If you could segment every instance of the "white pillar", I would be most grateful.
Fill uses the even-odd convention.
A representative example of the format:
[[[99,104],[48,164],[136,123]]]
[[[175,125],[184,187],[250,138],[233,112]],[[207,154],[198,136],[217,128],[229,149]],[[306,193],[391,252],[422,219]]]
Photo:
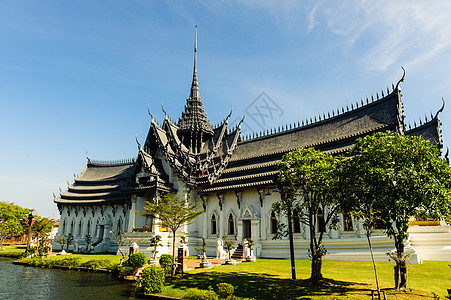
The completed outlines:
[[[132,195],[131,202],[132,200],[132,205],[129,214],[129,219],[127,231],[132,233],[135,226],[136,202],[136,195]]]

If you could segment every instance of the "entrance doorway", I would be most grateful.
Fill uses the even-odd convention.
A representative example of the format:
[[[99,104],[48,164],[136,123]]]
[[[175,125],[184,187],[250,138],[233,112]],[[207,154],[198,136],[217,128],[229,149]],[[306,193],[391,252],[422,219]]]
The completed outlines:
[[[244,220],[242,221],[243,225],[243,239],[247,238],[251,238],[251,221],[249,220]]]

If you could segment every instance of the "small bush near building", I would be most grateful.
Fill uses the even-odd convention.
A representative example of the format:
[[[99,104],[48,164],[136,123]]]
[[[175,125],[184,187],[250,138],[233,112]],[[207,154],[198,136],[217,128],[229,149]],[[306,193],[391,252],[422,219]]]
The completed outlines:
[[[144,269],[139,280],[139,282],[142,286],[143,290],[145,294],[158,293],[162,291],[162,289],[165,279],[165,270],[162,268],[152,266]]]
[[[188,299],[197,300],[218,300],[219,298],[217,294],[212,290],[192,290],[185,295],[184,298]]]
[[[165,271],[169,270],[173,270],[172,269],[173,256],[168,254],[161,254],[159,262],[161,267],[163,267]]]
[[[134,267],[132,268],[136,269],[140,268],[145,265],[146,259],[145,255],[141,252],[138,252],[130,255],[128,260],[127,261],[127,265],[130,267]]]
[[[80,262],[81,258],[77,257],[70,257],[62,259],[55,261],[54,265],[55,264],[62,266],[76,267],[80,266]]]
[[[117,265],[113,267],[112,270],[113,275],[120,276],[125,276],[134,275],[135,271],[136,270],[132,267],[123,265]]]
[[[226,283],[218,283],[216,286],[217,294],[222,298],[227,298],[232,295],[233,295],[234,291],[234,289],[233,285]]]
[[[111,264],[109,260],[103,259],[93,259],[85,262],[80,265],[82,267],[91,268],[95,270],[99,268],[104,268],[106,269],[111,267]]]

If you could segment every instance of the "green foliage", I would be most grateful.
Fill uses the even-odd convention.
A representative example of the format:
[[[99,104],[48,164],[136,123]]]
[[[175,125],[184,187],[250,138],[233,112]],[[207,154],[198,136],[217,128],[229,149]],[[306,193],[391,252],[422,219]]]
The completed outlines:
[[[161,293],[162,289],[165,279],[165,270],[162,268],[152,266],[144,269],[139,280],[140,285],[141,284],[145,294],[157,293]]]
[[[64,250],[64,246],[65,246],[67,242],[67,238],[66,236],[63,236],[55,238],[55,242],[56,242],[60,243],[61,247],[61,250]]]
[[[292,240],[292,225],[293,215],[297,216],[300,222],[308,226],[310,235],[310,250],[312,261],[311,280],[317,280],[322,278],[321,269],[321,262],[322,256],[326,253],[323,249],[322,242],[324,232],[327,227],[334,227],[338,221],[337,214],[339,210],[339,204],[337,197],[341,192],[338,188],[337,164],[342,158],[333,156],[326,153],[320,152],[312,148],[305,149],[301,148],[297,149],[284,155],[281,160],[277,165],[279,170],[278,179],[278,188],[281,195],[281,200],[273,204],[272,210],[279,215],[285,215],[288,221],[288,226],[277,221],[277,233],[275,237],[289,236]],[[319,215],[322,215],[324,229],[317,233]],[[295,251],[290,246],[290,252]],[[294,257],[293,252],[290,257]]]
[[[150,239],[150,246],[154,248],[151,252],[152,252],[152,256],[154,260],[155,259],[158,252],[157,249],[157,247],[161,247],[162,245],[161,243],[160,245],[161,237],[160,235],[156,235]]]
[[[67,245],[66,250],[68,250],[70,245],[74,242],[74,237],[70,232],[67,236]]]
[[[201,257],[202,262],[206,261],[205,260],[206,247],[207,243],[206,238],[202,238],[202,244],[201,246],[197,246],[194,248],[198,253]]]
[[[255,243],[253,239],[249,238],[247,238],[248,246],[251,251],[253,250],[253,247]]]
[[[143,252],[137,252],[137,253],[131,254],[128,259],[127,261],[127,265],[134,268],[135,269],[141,268],[146,262],[146,258]]]
[[[195,222],[196,217],[205,212],[199,209],[200,205],[199,203],[191,202],[189,197],[188,200],[171,193],[167,193],[156,203],[145,201],[146,205],[144,208],[145,212],[137,212],[144,216],[153,218],[158,220],[157,224],[164,227],[171,228],[173,239],[172,249],[173,247],[173,264],[175,264],[176,231],[183,225],[187,224],[191,224]],[[175,268],[173,268],[173,275],[175,275]]]
[[[396,262],[395,273],[400,272],[400,288],[406,288],[407,276],[405,265],[407,258],[404,252],[404,241],[407,237],[409,217],[418,215],[421,217],[428,216],[436,218],[443,217],[451,219],[451,169],[446,161],[440,159],[438,148],[420,137],[404,135],[386,132],[387,133],[378,133],[359,139],[349,152],[350,158],[343,161],[339,169],[341,178],[340,182],[344,207],[348,210],[354,210],[354,214],[364,219],[364,226],[369,236],[375,219],[379,219],[386,234],[394,240],[396,252],[392,257]],[[394,286],[398,286],[397,280]]]
[[[55,222],[52,220],[48,218],[38,218],[33,224],[31,228],[31,231],[32,235],[38,239],[38,247],[44,245],[46,237],[50,234],[53,228]]]
[[[0,202],[0,249],[3,249],[3,244],[6,238],[11,235],[17,235],[21,233],[25,230],[26,226],[26,222],[22,218],[26,216],[30,211],[30,209],[24,208],[14,204],[15,203]]]
[[[216,286],[217,294],[222,298],[227,298],[233,295],[233,294],[235,290],[233,286],[234,285],[232,285],[228,283],[218,283]]]
[[[229,261],[231,258],[231,252],[234,248],[235,250],[234,242],[230,240],[227,240],[227,235],[225,235],[222,237],[224,240],[224,247],[227,249],[228,253]]]
[[[103,259],[93,259],[89,260],[80,264],[81,267],[91,268],[95,270],[101,268],[107,269],[111,267],[111,264],[109,260]]]
[[[217,294],[212,290],[193,290],[189,291],[185,296],[184,294],[184,298],[188,299],[199,300],[218,300],[219,298]]]
[[[134,275],[134,274],[136,270],[134,267],[127,266],[123,265],[119,265],[117,268],[117,275],[120,276],[125,276]]]
[[[66,266],[76,267],[80,266],[80,262],[81,258],[77,257],[69,257],[65,258],[55,261],[57,265]]]
[[[168,254],[162,254],[160,257],[159,262],[160,266],[164,268],[165,270],[165,271],[173,269],[172,268],[173,260],[173,256]]]

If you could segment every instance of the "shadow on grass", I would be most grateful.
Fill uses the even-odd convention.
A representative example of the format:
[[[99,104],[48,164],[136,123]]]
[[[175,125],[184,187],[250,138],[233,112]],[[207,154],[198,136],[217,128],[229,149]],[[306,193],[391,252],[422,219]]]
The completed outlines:
[[[354,292],[360,293],[368,291],[361,283],[353,282],[338,281],[330,279],[324,279],[313,285],[309,279],[293,281],[289,279],[282,279],[272,275],[246,272],[227,272],[229,273],[211,271],[203,273],[193,274],[186,274],[180,278],[168,279],[168,283],[174,288],[184,290],[195,287],[199,289],[206,290],[211,286],[214,288],[218,283],[224,282],[232,284],[235,288],[235,295],[241,297],[250,297],[258,299],[308,299],[308,296],[312,296],[343,295]]]

